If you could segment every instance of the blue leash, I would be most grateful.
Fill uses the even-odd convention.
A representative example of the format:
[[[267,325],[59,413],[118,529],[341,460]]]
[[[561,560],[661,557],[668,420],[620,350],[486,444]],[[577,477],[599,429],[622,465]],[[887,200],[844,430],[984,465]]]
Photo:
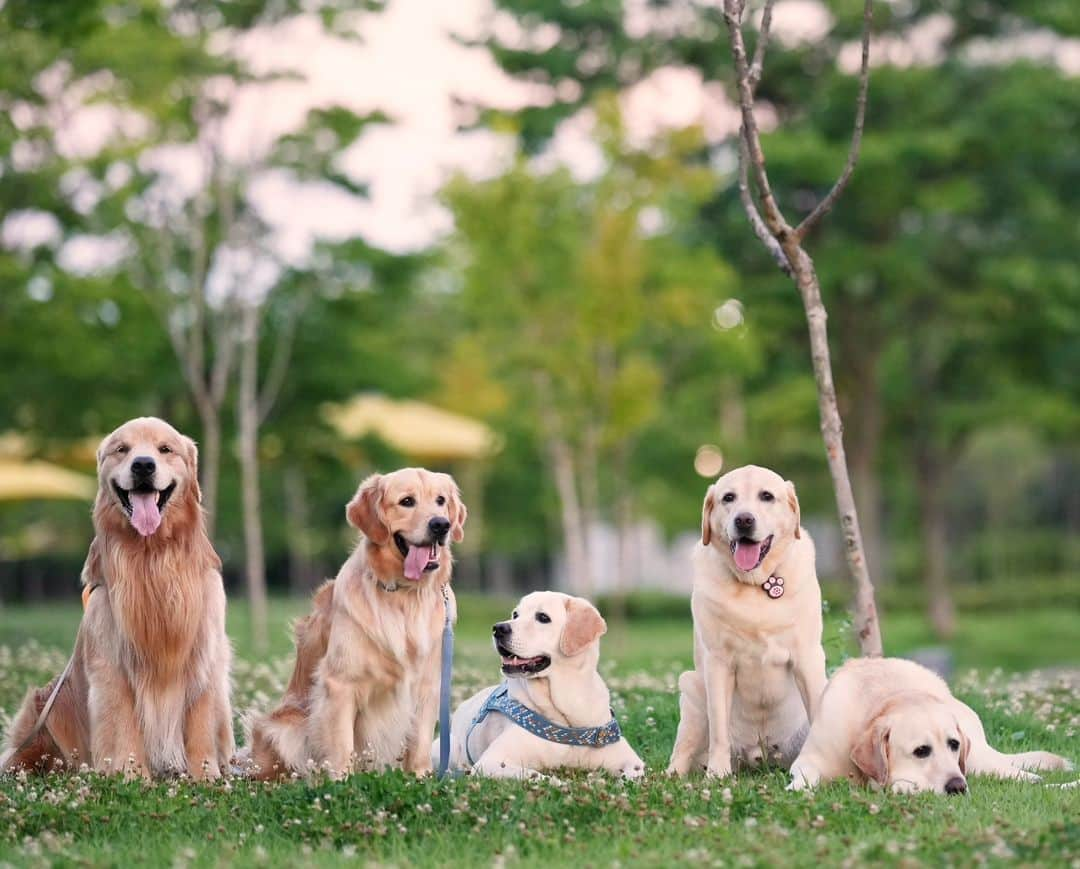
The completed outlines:
[[[438,768],[438,777],[442,778],[447,775],[450,754],[451,686],[454,634],[449,605],[449,587],[444,585],[443,592],[445,611],[445,620],[442,638],[442,654],[439,721],[440,735],[440,756]]]

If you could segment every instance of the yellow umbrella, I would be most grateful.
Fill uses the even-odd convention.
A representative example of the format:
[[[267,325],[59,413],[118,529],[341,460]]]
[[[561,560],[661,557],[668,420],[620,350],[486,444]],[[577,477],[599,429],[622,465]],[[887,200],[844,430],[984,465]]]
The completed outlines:
[[[484,423],[419,401],[391,399],[379,394],[361,394],[341,404],[327,405],[324,409],[325,417],[341,436],[352,439],[374,434],[386,442],[401,454],[423,460],[448,461],[484,458],[498,451],[501,445],[498,436]]]
[[[72,499],[79,500],[93,500],[98,484],[93,477],[72,471],[44,461],[36,460],[0,459],[0,500]]]

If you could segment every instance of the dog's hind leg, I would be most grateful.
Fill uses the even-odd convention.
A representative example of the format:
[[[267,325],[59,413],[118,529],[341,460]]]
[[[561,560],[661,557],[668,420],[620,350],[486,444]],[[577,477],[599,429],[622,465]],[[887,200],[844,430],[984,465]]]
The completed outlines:
[[[4,767],[0,772],[41,769],[46,767],[56,759],[63,759],[63,754],[47,727],[42,727],[35,735],[34,730],[41,712],[50,696],[54,682],[42,688],[29,690],[9,730],[7,744],[3,755]]]
[[[667,773],[681,776],[687,774],[695,763],[706,756],[709,747],[708,722],[704,681],[698,670],[685,671],[679,678],[680,700],[680,719],[672,754]]]
[[[47,720],[46,727],[68,766],[76,770],[81,763],[91,763],[90,734],[84,675],[80,672],[72,675],[59,692],[56,700]]]
[[[1045,751],[1034,751],[1015,754],[1006,754],[995,749],[988,743],[982,723],[977,714],[961,701],[955,700],[955,711],[962,731],[971,741],[971,747],[964,768],[965,774],[985,774],[1003,778],[1011,778],[1038,782],[1041,778],[1026,770],[1033,769],[1051,770],[1056,769],[1071,770],[1071,764],[1066,759]]]
[[[1065,758],[1047,751],[1037,750],[1019,753],[1003,755],[1012,766],[1026,770],[1063,770],[1068,771],[1074,768],[1072,762]]]

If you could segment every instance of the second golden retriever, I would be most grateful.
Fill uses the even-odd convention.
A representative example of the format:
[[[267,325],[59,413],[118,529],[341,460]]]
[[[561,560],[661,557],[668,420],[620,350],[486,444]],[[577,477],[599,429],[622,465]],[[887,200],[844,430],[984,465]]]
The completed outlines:
[[[446,612],[457,617],[451,585],[450,541],[461,542],[467,513],[456,484],[450,475],[409,468],[365,479],[345,510],[348,521],[363,533],[358,546],[336,576],[316,593],[312,613],[296,624],[296,665],[283,700],[274,711],[253,719],[249,743],[256,776],[268,778],[320,768],[340,778],[357,769],[401,767],[418,775],[432,771],[429,747],[437,718],[442,634]]]
[[[680,721],[668,772],[679,776],[702,766],[710,776],[729,776],[735,766],[771,761],[790,766],[803,743],[826,680],[822,633],[821,593],[816,574],[814,545],[800,523],[800,511],[794,485],[769,469],[747,465],[729,472],[709,487],[703,507],[702,538],[695,550],[692,607],[694,634],[694,669],[680,676]]]
[[[219,560],[206,534],[197,479],[196,444],[160,419],[142,418],[127,422],[105,438],[97,452],[99,487],[93,513],[95,534],[83,572],[86,607],[68,676],[56,693],[55,703],[40,730],[35,726],[56,683],[30,693],[11,726],[9,767],[26,768],[62,761],[73,767],[84,761],[100,772],[120,771],[145,776],[186,771],[193,778],[216,777],[228,765],[234,750],[230,689],[231,648],[225,632],[225,598]]]

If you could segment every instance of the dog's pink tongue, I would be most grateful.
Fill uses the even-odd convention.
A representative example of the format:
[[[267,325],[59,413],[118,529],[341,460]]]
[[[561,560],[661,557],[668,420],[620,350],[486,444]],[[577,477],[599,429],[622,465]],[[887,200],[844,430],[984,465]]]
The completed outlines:
[[[737,541],[734,555],[734,559],[739,569],[746,571],[752,570],[757,564],[759,559],[762,542]]]
[[[426,546],[418,546],[410,545],[409,550],[404,563],[404,576],[411,580],[419,580],[424,572],[429,560],[430,547]]]
[[[157,505],[158,496],[157,492],[147,493],[137,493],[131,492],[129,496],[132,507],[131,524],[144,537],[153,535],[161,524],[161,515]]]

